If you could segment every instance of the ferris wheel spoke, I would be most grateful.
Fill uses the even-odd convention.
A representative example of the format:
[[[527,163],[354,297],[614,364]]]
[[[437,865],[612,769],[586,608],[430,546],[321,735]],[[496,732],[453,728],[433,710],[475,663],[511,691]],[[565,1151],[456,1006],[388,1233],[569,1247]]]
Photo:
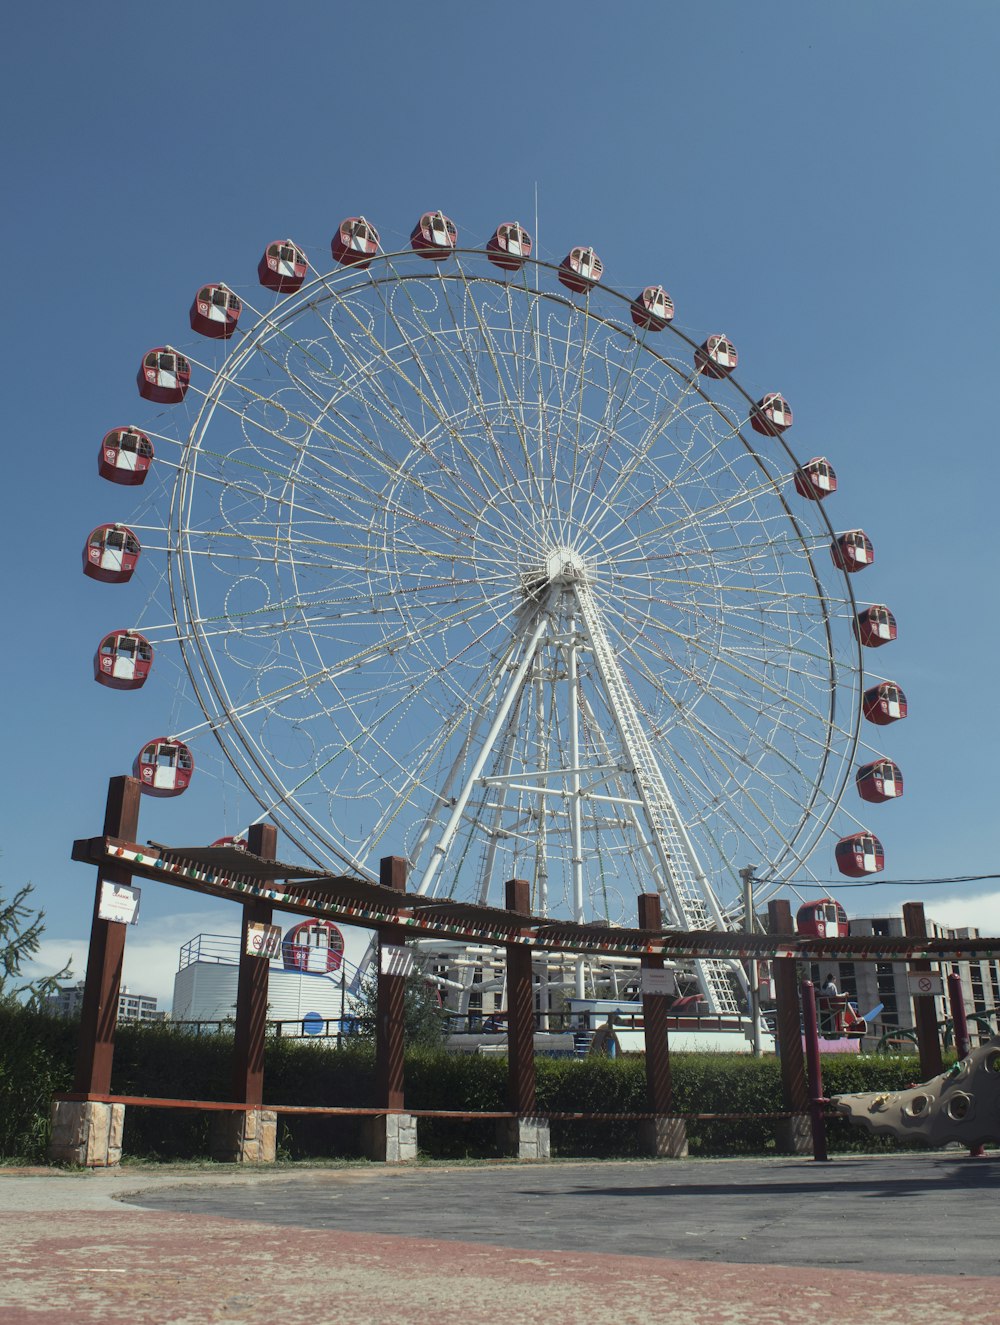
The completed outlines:
[[[518,396],[512,395],[502,365],[505,359],[491,327],[475,299],[473,288],[460,265],[464,298],[474,314],[477,332],[488,354],[504,416],[513,424],[524,464],[525,478],[529,492],[524,494],[530,507],[532,494],[540,510],[545,502],[538,475],[535,470],[530,450],[523,392]],[[491,427],[489,436],[500,461],[515,487],[520,488],[520,483]],[[513,312],[508,290],[506,302],[512,347],[521,333],[514,331]],[[463,349],[473,375],[475,371],[463,336]],[[483,393],[477,377],[477,393],[482,406]]]
[[[466,444],[460,429],[450,422],[450,417],[454,412],[440,399],[418,352],[412,347],[412,358],[434,400],[407,375],[386,348],[356,316],[355,323],[363,329],[372,341],[380,362],[417,398],[425,405],[437,424],[458,448],[471,473],[478,474],[480,480],[479,487],[468,495],[488,501],[497,484],[481,464],[475,448]],[[384,299],[379,288],[382,309],[395,328],[402,344],[407,342],[406,331],[400,324],[390,301]],[[413,427],[401,407],[395,406],[402,424],[409,427],[412,441],[419,447],[422,442],[422,433]],[[376,376],[369,372],[366,378],[371,389],[381,394],[387,407],[392,404]],[[358,355],[339,342],[342,351],[349,360],[354,363],[357,371],[363,371],[364,366]],[[455,482],[465,482],[461,476],[449,467],[446,472]],[[438,463],[442,463],[432,448],[424,448]],[[403,281],[403,287],[409,297],[409,285]],[[500,453],[494,442],[494,452]]]

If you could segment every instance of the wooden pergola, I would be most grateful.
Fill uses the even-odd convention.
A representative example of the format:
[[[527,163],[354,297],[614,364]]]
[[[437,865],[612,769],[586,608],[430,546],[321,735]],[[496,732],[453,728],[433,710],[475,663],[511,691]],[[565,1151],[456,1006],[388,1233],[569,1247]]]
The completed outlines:
[[[227,1115],[238,1138],[246,1139],[248,1119],[261,1113],[349,1113],[384,1120],[397,1115],[411,1118],[404,1105],[402,964],[381,958],[418,937],[492,944],[505,949],[507,963],[508,1109],[488,1116],[513,1122],[539,1121],[535,1090],[532,954],[537,951],[638,958],[642,971],[662,970],[667,959],[770,959],[773,963],[784,1111],[774,1117],[804,1121],[812,1113],[815,1127],[817,1092],[810,1094],[804,1067],[796,963],[824,960],[907,961],[914,971],[929,969],[931,961],[1000,957],[1000,939],[950,940],[927,938],[922,903],[904,906],[906,936],[818,939],[794,935],[789,902],[769,903],[769,934],[663,929],[659,895],[640,894],[636,928],[557,922],[530,914],[530,883],[516,878],[507,882],[505,909],[407,893],[407,861],[390,855],[381,861],[379,882],[278,862],[276,828],[262,823],[251,828],[246,851],[233,847],[175,847],[138,843],[140,784],[130,776],[111,779],[102,834],[74,841],[72,859],[96,866],[98,873],[82,1014],[81,1034],[73,1090],[55,1100],[74,1127],[89,1106],[149,1106],[196,1108]],[[242,935],[235,1022],[231,1100],[225,1102],[112,1095],[111,1080],[118,1001],[127,924],[100,918],[103,884],[128,884],[137,877],[236,902],[242,907]],[[274,909],[370,928],[378,932],[380,954],[377,979],[376,1098],[366,1109],[321,1109],[262,1103],[269,961],[248,951],[250,926],[271,925]],[[668,1038],[668,1001],[661,993],[642,993],[648,1111],[630,1116],[650,1128],[652,1153],[679,1154],[686,1148],[682,1115],[674,1113]],[[925,1080],[942,1069],[932,998],[916,998],[918,1041]],[[231,1146],[233,1159],[249,1157],[240,1140]],[[532,1153],[523,1132],[516,1153]]]

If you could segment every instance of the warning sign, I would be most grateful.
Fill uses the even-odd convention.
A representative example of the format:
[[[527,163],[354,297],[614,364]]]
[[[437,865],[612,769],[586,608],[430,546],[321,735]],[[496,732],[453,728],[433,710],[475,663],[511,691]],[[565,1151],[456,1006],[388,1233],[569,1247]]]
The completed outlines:
[[[246,950],[248,955],[264,957],[268,959],[279,956],[281,952],[282,934],[282,929],[278,926],[256,922],[252,922],[247,925]]]
[[[649,994],[672,995],[676,993],[676,979],[673,971],[669,970],[645,969],[641,971],[641,994]]]
[[[908,977],[908,987],[911,995],[920,996],[939,996],[943,994],[943,981],[940,974],[932,972],[909,972]]]
[[[135,887],[102,880],[98,912],[99,919],[126,924],[137,924],[141,890]]]

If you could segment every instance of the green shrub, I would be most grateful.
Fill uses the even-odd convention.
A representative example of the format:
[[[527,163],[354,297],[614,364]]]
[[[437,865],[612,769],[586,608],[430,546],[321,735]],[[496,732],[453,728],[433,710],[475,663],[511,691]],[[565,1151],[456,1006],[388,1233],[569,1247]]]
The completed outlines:
[[[35,1162],[45,1157],[51,1096],[71,1088],[79,1024],[6,1003],[0,1006],[0,1158]],[[195,1037],[161,1023],[119,1027],[112,1084],[114,1093],[224,1101],[231,1098],[232,1033]],[[355,1042],[339,1049],[275,1037],[266,1043],[264,1103],[365,1108],[374,1097],[374,1046]],[[781,1110],[780,1065],[776,1059],[741,1055],[675,1054],[671,1058],[677,1112],[767,1112]],[[645,1062],[640,1055],[615,1059],[537,1059],[537,1098],[540,1112],[590,1114],[646,1111]],[[406,1054],[406,1102],[410,1108],[480,1112],[506,1109],[507,1061],[503,1056],[451,1055],[440,1049],[412,1048]],[[189,1158],[208,1154],[209,1117],[204,1113],[128,1106],[123,1153],[157,1159]],[[279,1154],[288,1158],[360,1155],[361,1124],[357,1118],[280,1115]],[[920,1068],[913,1057],[841,1055],[823,1059],[826,1094],[900,1089],[912,1083]],[[622,1157],[639,1154],[639,1129],[633,1121],[554,1119],[551,1128],[552,1150],[556,1156]],[[686,1126],[692,1155],[765,1154],[774,1149],[775,1121],[765,1119],[736,1122],[691,1121]],[[421,1152],[435,1158],[485,1157],[497,1154],[496,1121],[420,1120]],[[840,1119],[827,1126],[831,1152],[867,1152],[899,1149],[902,1143],[873,1137]]]

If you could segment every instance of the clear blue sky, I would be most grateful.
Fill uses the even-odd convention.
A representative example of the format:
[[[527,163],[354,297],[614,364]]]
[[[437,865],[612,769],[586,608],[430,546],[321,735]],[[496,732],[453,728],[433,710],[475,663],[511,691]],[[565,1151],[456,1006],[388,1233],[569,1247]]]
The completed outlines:
[[[169,726],[162,687],[123,697],[93,685],[89,671],[109,592],[80,574],[81,543],[91,526],[127,508],[95,472],[102,433],[136,414],[135,367],[149,345],[189,338],[186,308],[203,279],[250,283],[263,244],[287,233],[319,257],[340,217],[362,211],[380,227],[386,247],[401,246],[419,212],[441,206],[470,235],[486,236],[501,218],[531,219],[538,185],[541,257],[557,262],[572,243],[592,243],[604,259],[607,283],[626,291],[662,279],[692,333],[726,329],[739,345],[744,385],[785,391],[797,413],[790,444],[801,454],[827,453],[840,474],[837,527],[864,526],[879,554],[864,593],[890,603],[901,625],[890,667],[910,696],[911,716],[884,740],[907,777],[905,800],[872,813],[896,878],[992,871],[998,864],[993,758],[1000,724],[991,685],[996,651],[994,505],[997,479],[994,370],[998,135],[995,96],[1000,13],[992,0],[942,6],[911,0],[616,5],[552,0],[525,8],[456,3],[428,21],[419,5],[366,6],[183,0],[170,6],[37,4],[7,23],[2,88],[7,131],[4,358],[6,393],[5,573],[3,887],[31,879],[47,914],[53,959],[86,937],[94,874],[68,860],[71,838],[99,830],[107,777],[127,769],[141,741]],[[144,804],[142,835],[176,842],[209,840],[246,819],[232,784],[208,780],[179,801]],[[142,925],[128,945],[148,963],[128,978],[163,983],[153,959],[199,929],[234,923],[226,910],[147,884]],[[1000,929],[997,900],[978,902],[975,916],[933,901],[977,892],[943,889],[922,894],[933,912]],[[888,889],[841,894],[853,914],[898,906],[907,894]]]

